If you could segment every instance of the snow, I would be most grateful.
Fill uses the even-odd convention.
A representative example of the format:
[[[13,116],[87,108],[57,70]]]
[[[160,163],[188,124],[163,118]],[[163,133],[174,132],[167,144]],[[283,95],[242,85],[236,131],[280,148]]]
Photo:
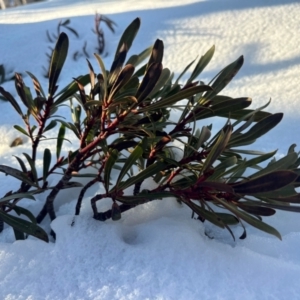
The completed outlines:
[[[300,223],[298,214],[280,212],[265,220],[281,232],[283,242],[248,226],[246,239],[233,241],[227,231],[220,230],[212,225],[193,220],[189,209],[181,206],[174,200],[154,201],[126,212],[118,222],[108,221],[104,223],[93,220],[89,200],[102,187],[94,187],[84,200],[81,214],[74,219],[77,190],[61,192],[56,200],[57,218],[50,224],[58,239],[47,244],[33,238],[22,241],[15,241],[11,228],[6,227],[0,235],[0,298],[8,300],[19,299],[194,299],[300,299],[299,272]],[[165,46],[164,66],[170,68],[178,76],[187,64],[215,44],[216,50],[214,58],[200,79],[207,82],[225,66],[243,54],[245,58],[245,65],[223,93],[235,97],[248,96],[253,98],[253,107],[259,107],[272,98],[268,111],[285,113],[284,120],[266,136],[257,141],[254,149],[266,151],[278,149],[277,157],[287,152],[290,145],[300,140],[299,98],[300,92],[300,58],[299,49],[300,3],[290,0],[227,0],[187,1],[171,0],[141,1],[137,0],[93,1],[70,1],[49,0],[20,7],[0,11],[0,64],[4,63],[7,68],[25,74],[26,69],[36,75],[47,89],[47,82],[42,75],[47,59],[45,54],[51,44],[46,37],[46,30],[55,33],[58,20],[70,18],[70,25],[79,32],[79,40],[70,32],[70,56],[63,70],[59,84],[61,89],[76,76],[87,73],[86,61],[82,56],[75,65],[71,54],[81,50],[84,41],[88,41],[87,49],[91,56],[90,60],[96,69],[98,63],[91,57],[97,42],[91,30],[95,12],[105,14],[118,24],[115,35],[105,28],[106,46],[104,60],[109,67],[122,30],[136,17],[141,17],[142,26],[133,46],[131,53],[141,52],[158,38],[163,39]],[[22,122],[8,104],[1,101],[0,146],[0,164],[18,165],[12,155],[21,155],[32,147],[28,143],[12,149],[8,146],[18,134],[11,126]],[[0,175],[1,195],[16,188],[16,180]],[[36,201],[24,200],[24,204],[37,214],[44,202],[46,195],[42,194],[36,196]],[[13,82],[6,82],[3,87],[15,95]],[[51,140],[43,143],[41,147],[55,148]],[[48,232],[51,228],[48,219],[41,224]],[[38,165],[41,169],[42,148],[38,154]],[[243,230],[238,226],[233,229],[237,237]],[[102,201],[98,209],[105,209],[109,202]],[[31,85],[29,77],[24,76],[25,83]],[[72,145],[65,144],[64,151],[68,151]],[[221,126],[225,120],[217,120],[216,124]],[[69,116],[69,110],[65,108],[65,114]],[[51,178],[55,184],[56,177]]]

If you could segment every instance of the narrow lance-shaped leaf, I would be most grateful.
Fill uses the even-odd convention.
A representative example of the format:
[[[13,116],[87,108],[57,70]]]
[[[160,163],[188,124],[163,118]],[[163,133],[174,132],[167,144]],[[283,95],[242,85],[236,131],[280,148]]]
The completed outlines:
[[[115,60],[113,62],[109,73],[108,80],[109,85],[112,85],[115,81],[123,66],[125,62],[128,50],[126,44],[122,44],[124,45],[121,47],[119,52],[117,56],[116,54]]]
[[[149,61],[147,65],[146,70],[154,63],[162,63],[163,56],[164,50],[164,45],[162,40],[157,39],[154,44],[153,46],[151,55]]]
[[[103,61],[100,56],[96,53],[94,53],[94,55],[96,58],[100,67],[102,73],[103,79],[103,85],[102,83],[103,91],[103,98],[106,99],[107,92],[107,88],[108,82],[107,74],[104,63],[103,62]]]
[[[25,198],[29,199],[34,200],[36,199],[33,197],[33,192],[28,192],[24,193],[14,193],[4,197],[0,198],[0,204],[1,202],[5,202],[15,199]]]
[[[32,79],[34,86],[37,96],[40,96],[40,94],[45,98],[46,98],[45,94],[41,85],[37,78],[36,78],[31,72],[27,71],[26,72]]]
[[[20,73],[15,73],[15,87],[18,94],[20,98],[24,105],[28,108],[30,108],[30,104],[28,103],[24,89],[25,83],[24,85],[23,79]]]
[[[190,201],[184,201],[185,204],[192,209],[191,210],[204,219],[221,228],[225,228],[225,225],[219,217],[213,212],[211,212]]]
[[[231,118],[232,114],[232,112],[241,110],[251,105],[252,101],[250,98],[244,98],[238,98],[225,101],[213,105],[207,109],[203,109],[203,107],[202,106],[198,106],[201,112],[197,113],[197,107],[195,109],[196,118],[197,120],[218,116],[229,118]],[[193,120],[192,115],[190,119],[191,121]]]
[[[128,179],[124,182],[119,183],[119,189],[125,189],[130,186],[134,185],[136,183],[141,182],[147,178],[151,177],[151,176],[155,175],[159,172],[165,169],[168,165],[168,164],[164,162],[158,161],[145,169],[136,175]]]
[[[130,79],[134,72],[134,66],[132,65],[126,65],[118,75],[112,86],[111,91],[109,95],[109,99],[108,102],[109,102],[113,100],[114,96]]]
[[[78,91],[78,84],[75,82],[77,81],[72,81],[72,82],[60,91],[55,97],[56,98],[55,105],[57,106],[68,100],[71,97]],[[89,74],[85,74],[87,75],[77,77],[76,79],[84,86],[88,84],[90,80],[90,78]]]
[[[31,169],[31,174],[33,178],[34,182],[37,182],[37,172],[35,164],[35,160],[34,162],[33,160],[27,153],[23,153],[23,154],[26,158],[28,162]]]
[[[90,73],[89,72],[90,78],[91,89],[93,90],[95,86],[95,74],[92,66],[88,59],[87,60],[87,61]]]
[[[275,214],[276,212],[274,209],[259,205],[249,205],[241,203],[237,203],[236,205],[245,211],[251,214],[262,216],[271,216]],[[262,205],[264,205],[263,203]]]
[[[110,150],[109,156],[106,162],[105,161],[104,176],[104,182],[106,190],[107,192],[109,189],[110,179],[110,175],[113,167],[118,158],[118,156],[119,152],[115,149],[111,151]]]
[[[271,158],[272,157],[276,154],[277,150],[266,153],[259,156],[249,160],[246,160],[238,165],[224,172],[223,176],[224,176],[233,172],[235,172],[242,168],[244,169],[255,166],[264,161]],[[233,151],[235,151],[234,149]]]
[[[141,145],[139,144],[138,144],[133,151],[126,160],[125,164],[124,164],[122,169],[119,174],[116,184],[117,187],[119,183],[122,180],[125,175],[129,170],[138,160],[142,155],[143,153],[143,149]]]
[[[205,173],[219,157],[226,147],[230,138],[232,131],[232,127],[231,125],[227,125],[222,131],[219,136],[219,137],[214,145],[211,149],[203,165],[202,172],[203,173]]]
[[[195,61],[195,58],[193,61],[189,63],[178,77],[175,82],[174,84],[177,85],[175,84],[179,84],[179,82],[182,77],[187,71]]]
[[[292,152],[278,160],[274,162],[270,163],[264,168],[260,171],[257,172],[251,176],[249,177],[251,178],[256,177],[275,171],[287,169],[297,161],[298,157],[297,153]]]
[[[117,56],[123,44],[125,44],[128,50],[129,50],[136,35],[140,27],[141,22],[139,18],[136,18],[125,30],[121,37],[118,45],[116,50],[115,57]]]
[[[137,55],[133,55],[130,57],[126,63],[127,66],[127,64],[131,64],[135,67],[137,66],[150,55],[152,50],[152,46],[151,46],[141,52],[141,53]]]
[[[292,212],[295,212],[300,213],[300,208],[298,204],[297,206],[291,205],[287,205],[287,203],[280,204],[270,203],[264,203],[263,205],[269,208],[280,210]]]
[[[26,173],[27,171],[27,169],[24,163],[19,157],[15,156],[14,156],[17,160],[23,172]]]
[[[24,208],[20,206],[15,205],[14,207],[13,205],[13,210],[19,215],[25,215],[32,223],[36,224],[37,222],[35,217],[29,210]]]
[[[213,89],[211,92],[207,92],[204,96],[205,99],[211,99],[227,86],[227,85],[237,73],[242,66],[244,61],[243,55],[242,57],[241,55],[238,59],[226,67],[217,75],[215,80],[212,85],[211,85]]]
[[[63,143],[65,134],[65,125],[63,124],[61,124],[58,134],[57,138],[56,153],[57,160],[59,159]]]
[[[48,92],[50,96],[53,96],[57,88],[56,85],[60,74],[67,56],[69,44],[68,36],[64,32],[60,33],[60,34],[52,54],[51,59],[49,73],[49,87]]]
[[[38,238],[46,242],[49,242],[48,236],[46,232],[40,227],[38,225],[28,221],[8,214],[0,210],[0,219],[1,219],[6,223],[11,226],[15,229]]]
[[[214,45],[202,56],[201,57],[191,75],[186,84],[192,83],[194,79],[199,76],[199,75],[205,68],[211,60],[214,54],[215,50],[215,46]]]
[[[190,97],[198,93],[200,93],[206,91],[211,90],[211,87],[204,85],[200,85],[202,86],[196,86],[180,90],[180,91],[171,96],[164,98],[144,108],[139,109],[139,111],[144,112],[144,111],[155,110],[160,108],[169,107],[171,106],[180,100],[182,100]]]
[[[22,232],[14,228],[13,229],[16,241],[17,240],[25,240],[25,234]]]
[[[230,141],[229,145],[231,146],[235,146],[240,145],[245,142],[255,140],[265,134],[273,128],[281,121],[283,117],[283,113],[275,113],[277,114],[270,115],[256,123],[254,126],[249,129],[249,131],[242,135],[237,137]]]
[[[36,186],[36,184],[24,173],[17,169],[7,166],[4,165],[0,165],[0,172],[2,172],[6,174],[14,177],[21,181],[26,183],[27,184],[31,186]]]
[[[5,91],[5,89],[0,86],[0,92],[3,96],[5,99],[9,101],[16,111],[20,116],[23,116],[23,114],[20,107],[17,102],[14,98],[9,92]]]
[[[52,121],[44,128],[43,132],[49,131],[50,130],[54,128],[57,124],[58,123],[54,120],[50,120]]]
[[[51,163],[51,153],[49,149],[47,148],[46,147],[44,151],[43,162],[43,180],[46,181]]]
[[[237,216],[237,217],[242,219],[251,225],[269,234],[271,234],[275,236],[281,240],[281,236],[279,232],[276,229],[269,225],[251,216],[250,215],[239,210],[234,206],[226,201],[216,197],[212,197],[221,204],[227,209]]]
[[[153,89],[159,79],[160,76],[162,71],[162,64],[160,63],[154,63],[148,68],[146,73],[139,87],[135,97],[137,98],[139,103],[146,99],[147,97]]]
[[[28,137],[30,137],[28,133],[27,133],[25,129],[24,129],[18,125],[14,125],[14,128],[20,132]]]
[[[160,76],[156,84],[153,89],[148,96],[150,98],[151,98],[160,90],[165,87],[167,82],[169,79],[171,75],[171,73],[169,69],[165,68],[162,71]]]
[[[297,179],[298,175],[294,172],[284,170],[286,171],[275,171],[249,180],[234,184],[233,185],[235,192],[240,194],[247,195],[253,195],[272,191],[277,190],[292,183]]]
[[[87,100],[87,98],[85,92],[84,87],[77,79],[73,78],[76,82],[78,86],[78,88],[80,95],[81,102],[84,106],[86,104]]]

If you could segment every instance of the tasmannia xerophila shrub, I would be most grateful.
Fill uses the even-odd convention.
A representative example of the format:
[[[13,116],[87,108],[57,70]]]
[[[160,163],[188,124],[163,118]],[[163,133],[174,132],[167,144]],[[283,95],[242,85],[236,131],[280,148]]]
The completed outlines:
[[[278,124],[283,117],[282,113],[270,113],[263,110],[268,104],[254,110],[248,108],[253,100],[247,97],[233,98],[219,94],[237,73],[243,64],[243,55],[223,69],[207,85],[197,79],[213,57],[215,47],[211,47],[197,62],[187,81],[182,84],[181,79],[193,63],[188,64],[176,81],[172,72],[162,64],[164,52],[163,42],[157,38],[153,46],[137,55],[127,56],[141,23],[138,17],[126,29],[120,39],[111,68],[107,70],[100,56],[95,54],[96,67],[87,61],[88,74],[77,77],[67,86],[58,92],[57,82],[67,56],[69,41],[65,33],[60,34],[51,58],[47,95],[35,76],[28,72],[33,82],[34,96],[25,84],[20,74],[15,74],[15,86],[22,103],[22,108],[12,95],[1,87],[0,92],[24,121],[24,127],[14,126],[18,131],[27,136],[32,144],[32,152],[16,158],[20,165],[19,169],[0,164],[0,171],[20,181],[20,186],[14,191],[9,192],[0,199],[0,220],[13,227],[17,239],[24,239],[28,234],[48,242],[48,234],[38,225],[48,213],[52,221],[56,217],[53,204],[60,190],[81,186],[72,179],[88,166],[94,167],[97,171],[86,185],[81,187],[74,215],[80,214],[81,204],[87,190],[95,183],[101,183],[104,192],[96,195],[91,199],[93,217],[100,221],[120,219],[123,212],[153,200],[163,200],[171,197],[188,206],[201,222],[206,220],[222,228],[226,228],[234,236],[229,226],[239,223],[244,227],[242,238],[246,237],[245,222],[263,231],[281,238],[278,231],[264,222],[261,217],[271,216],[278,210],[299,212],[300,197],[296,190],[299,185],[299,158],[292,144],[286,156],[276,161],[274,157],[276,150],[268,153],[242,148],[251,144]],[[44,149],[42,173],[37,172],[36,157],[38,147],[44,147],[42,142],[52,130],[57,130],[56,147],[56,160],[52,161],[52,154],[48,148]],[[20,200],[48,191],[44,206],[38,215],[34,216],[30,211],[19,205]],[[61,155],[66,130],[70,131],[78,138],[77,150]],[[204,120],[209,124],[209,118],[218,116],[224,120],[224,125],[213,137],[212,125],[199,127],[199,121]],[[96,202],[109,197],[113,203],[109,211],[97,211]],[[73,122],[66,122],[59,113],[60,106],[69,104]],[[58,170],[62,173],[61,178],[52,186],[48,185],[47,177]],[[150,190],[144,183],[151,177],[158,185]],[[172,109],[180,110],[180,116],[176,121],[172,115]],[[115,179],[111,175],[113,170],[118,172]],[[17,217],[16,213],[27,218]],[[134,191],[128,195],[128,189]]]

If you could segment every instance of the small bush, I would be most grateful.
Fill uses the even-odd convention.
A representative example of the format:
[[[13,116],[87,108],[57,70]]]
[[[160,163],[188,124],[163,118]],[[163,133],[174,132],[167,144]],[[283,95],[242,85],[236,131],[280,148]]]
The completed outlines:
[[[281,238],[278,231],[264,222],[261,217],[273,215],[278,210],[299,211],[300,198],[295,188],[299,186],[299,158],[292,144],[286,156],[277,161],[274,157],[276,151],[264,153],[239,147],[251,144],[277,125],[283,117],[282,113],[272,114],[263,110],[269,104],[254,110],[248,109],[252,101],[247,97],[233,98],[219,94],[237,73],[243,64],[243,55],[227,66],[207,85],[197,79],[213,57],[215,48],[211,47],[197,62],[187,81],[181,85],[180,80],[193,63],[188,64],[180,76],[174,81],[174,74],[162,65],[164,46],[162,40],[156,40],[153,46],[126,60],[127,54],[140,27],[140,21],[138,17],[127,27],[120,40],[111,66],[108,72],[99,54],[94,54],[101,73],[96,73],[88,60],[89,74],[77,77],[67,86],[58,92],[57,82],[68,52],[68,35],[60,33],[51,58],[47,96],[36,77],[29,72],[35,91],[35,96],[24,83],[21,75],[16,72],[15,83],[17,92],[25,108],[21,107],[11,94],[0,87],[0,92],[24,121],[24,128],[14,126],[32,142],[32,152],[16,158],[20,165],[20,169],[0,164],[0,171],[19,180],[21,186],[15,191],[9,192],[0,199],[0,220],[13,227],[17,239],[23,239],[29,234],[48,242],[48,235],[38,225],[48,213],[51,220],[55,219],[54,202],[58,193],[63,189],[81,186],[71,180],[89,165],[97,169],[97,175],[85,174],[93,177],[80,191],[75,211],[76,216],[80,213],[81,202],[87,190],[95,183],[101,183],[106,191],[91,198],[94,219],[102,221],[109,219],[119,220],[124,211],[153,200],[173,197],[190,208],[201,221],[208,221],[222,228],[226,228],[233,235],[230,226],[239,223],[244,227],[244,221],[263,231]],[[48,148],[44,149],[42,174],[38,174],[36,167],[36,155],[43,139],[59,125],[56,141],[56,161],[52,162],[52,154]],[[34,195],[50,190],[43,208],[37,217],[17,203],[23,198],[34,198]],[[69,153],[66,157],[61,154],[66,130],[70,130],[78,139],[77,150]],[[198,120],[206,120],[216,116],[224,118],[224,127],[212,137],[212,126],[198,127]],[[70,105],[73,122],[66,122],[59,113],[59,108],[71,99],[76,99],[78,105]],[[109,197],[112,202],[111,210],[98,212],[96,202]],[[49,186],[47,178],[59,169],[63,174],[55,185]],[[142,183],[151,177],[158,185],[152,189],[142,189]],[[182,111],[177,121],[170,118],[171,109]],[[10,213],[12,210],[27,217],[26,221]],[[111,176],[113,168],[118,171],[117,179]],[[273,157],[265,167],[259,165]],[[251,175],[244,175],[249,168],[253,170]],[[129,187],[133,187],[133,195],[128,195]],[[89,93],[84,87],[90,83]],[[241,239],[246,237],[245,229]],[[219,207],[225,210],[221,214]],[[178,143],[182,146],[179,150]]]

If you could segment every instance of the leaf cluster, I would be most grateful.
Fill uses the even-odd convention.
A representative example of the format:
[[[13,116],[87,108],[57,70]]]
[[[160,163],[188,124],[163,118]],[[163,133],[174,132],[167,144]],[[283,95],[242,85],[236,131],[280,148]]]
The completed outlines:
[[[102,185],[103,191],[91,199],[94,218],[101,221],[109,219],[119,220],[124,212],[149,201],[173,197],[189,207],[199,220],[208,221],[222,228],[226,228],[234,237],[230,226],[239,223],[245,230],[240,238],[246,238],[245,222],[280,239],[280,233],[261,218],[273,215],[278,210],[299,212],[300,197],[297,188],[299,184],[299,153],[295,152],[295,144],[289,148],[287,155],[278,160],[274,158],[276,151],[265,153],[245,148],[270,131],[281,121],[283,113],[272,114],[264,110],[269,103],[255,110],[249,108],[252,102],[249,97],[233,98],[220,94],[241,68],[244,60],[242,56],[224,68],[207,85],[197,79],[212,59],[215,50],[214,46],[198,59],[188,64],[177,78],[169,69],[163,67],[164,43],[159,39],[150,47],[138,54],[127,56],[140,27],[140,19],[136,18],[126,29],[121,37],[111,67],[107,69],[101,57],[95,53],[98,73],[87,59],[88,73],[77,77],[68,85],[59,91],[57,83],[68,52],[69,40],[65,33],[60,33],[51,57],[49,75],[48,96],[43,90],[37,78],[29,72],[35,91],[35,96],[24,83],[20,74],[16,73],[15,80],[16,89],[25,111],[11,94],[0,87],[0,92],[10,103],[23,120],[25,127],[15,126],[16,130],[27,136],[32,144],[32,153],[16,157],[21,169],[0,165],[0,171],[19,180],[20,188],[5,195],[0,199],[0,219],[14,228],[16,239],[24,238],[26,233],[48,241],[48,236],[38,225],[48,213],[52,221],[56,217],[53,204],[59,191],[66,188],[81,187],[74,214],[79,215],[83,197],[90,187],[97,183]],[[56,141],[55,162],[50,149],[44,149],[42,175],[36,168],[36,151],[41,142],[47,138],[48,132],[59,126]],[[50,191],[43,208],[36,218],[28,211],[17,204],[23,198],[34,198],[34,194]],[[75,151],[65,154],[62,149],[67,129],[79,140]],[[224,126],[212,136],[212,125],[198,126],[212,117],[224,118]],[[99,213],[96,202],[109,197],[112,201],[111,210]],[[69,103],[72,122],[65,121],[59,114],[59,108]],[[47,177],[58,170],[63,174],[55,185],[49,187]],[[90,180],[84,187],[71,180],[79,176],[87,176]],[[151,177],[156,183],[156,187],[148,189],[145,183]],[[27,217],[31,221],[26,221],[11,214],[12,210]],[[94,174],[82,172],[90,165],[98,171]],[[193,65],[193,69],[185,83],[180,81]],[[180,111],[178,119],[172,119],[172,110]],[[127,194],[132,186],[133,194]]]

